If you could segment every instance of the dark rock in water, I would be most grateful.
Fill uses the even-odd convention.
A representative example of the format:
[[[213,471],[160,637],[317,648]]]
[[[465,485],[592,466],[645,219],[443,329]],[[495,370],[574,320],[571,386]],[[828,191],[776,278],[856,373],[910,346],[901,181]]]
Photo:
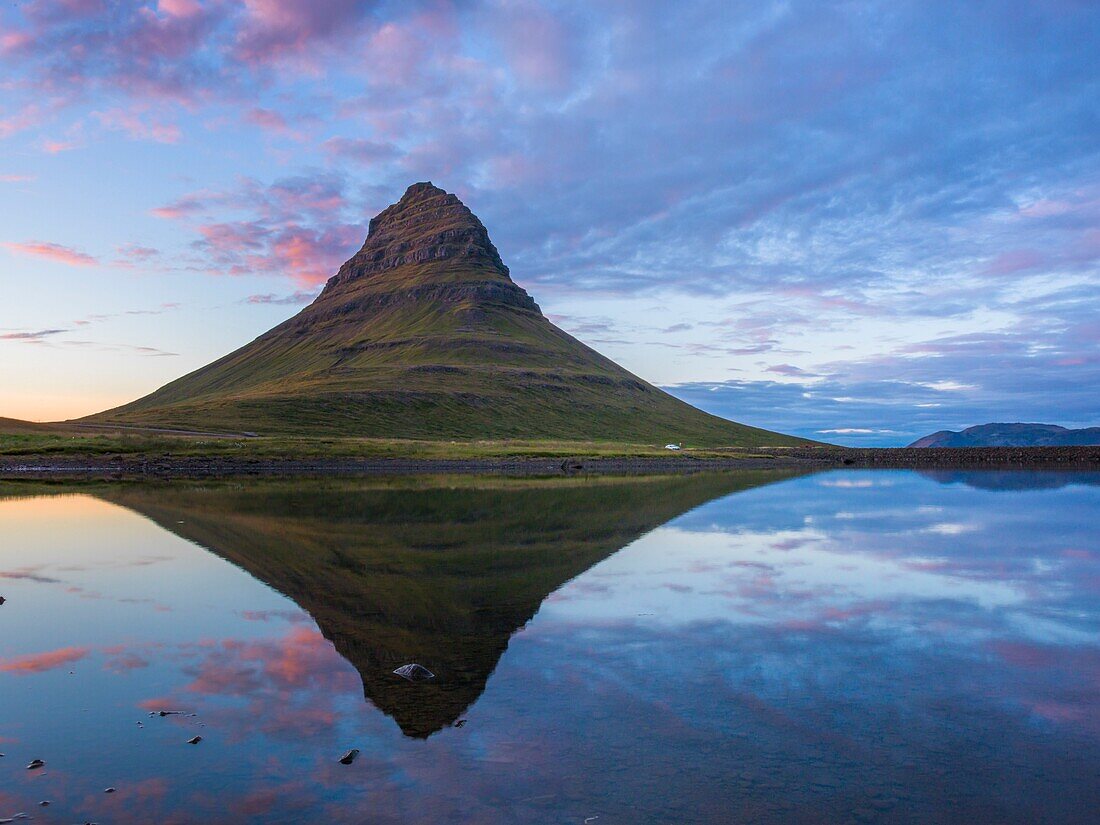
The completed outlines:
[[[188,744],[195,745],[202,741],[202,736],[195,736],[187,741]]]
[[[402,666],[394,670],[393,673],[412,682],[423,682],[432,680],[436,677],[430,670],[416,663],[411,663]]]
[[[44,800],[39,803],[39,806],[43,807],[47,807],[52,803],[48,800]]]
[[[112,794],[116,792],[116,789],[113,787],[109,787],[105,789],[104,788],[104,793],[108,794]]]
[[[345,765],[349,765],[353,763],[361,750],[353,748],[347,752],[344,756],[340,758],[339,762]]]
[[[465,718],[457,720],[454,724],[454,728],[460,728],[464,726],[468,722]]]
[[[6,598],[2,596],[0,596],[0,605],[2,605],[6,602]]]
[[[33,759],[27,766],[27,770],[33,770],[41,768],[45,766],[45,761],[40,759]]]

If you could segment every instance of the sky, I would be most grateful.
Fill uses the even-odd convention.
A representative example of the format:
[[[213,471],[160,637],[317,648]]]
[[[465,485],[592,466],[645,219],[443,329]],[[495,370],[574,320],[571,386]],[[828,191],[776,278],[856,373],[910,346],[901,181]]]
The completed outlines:
[[[1100,3],[1090,0],[689,1],[379,0],[215,0],[31,0],[0,8],[0,416],[57,421],[125,403],[232,350],[299,310],[362,243],[369,219],[420,180],[455,193],[484,221],[512,274],[555,323],[638,374],[707,410],[755,425],[850,445],[901,445],[929,432],[1000,420],[1100,426]]]

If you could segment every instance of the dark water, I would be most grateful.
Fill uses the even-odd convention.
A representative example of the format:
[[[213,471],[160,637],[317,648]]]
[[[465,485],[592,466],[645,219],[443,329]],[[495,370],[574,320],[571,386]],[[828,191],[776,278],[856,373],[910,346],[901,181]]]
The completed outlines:
[[[39,822],[453,822],[457,823],[822,822],[1097,822],[1100,800],[1100,479],[1056,474],[920,474],[880,470],[786,478],[765,473],[640,480],[314,482],[0,490],[0,707],[0,818],[27,811]],[[408,661],[428,666],[437,679],[416,685],[391,674]],[[352,765],[337,762],[350,747],[361,751]]]

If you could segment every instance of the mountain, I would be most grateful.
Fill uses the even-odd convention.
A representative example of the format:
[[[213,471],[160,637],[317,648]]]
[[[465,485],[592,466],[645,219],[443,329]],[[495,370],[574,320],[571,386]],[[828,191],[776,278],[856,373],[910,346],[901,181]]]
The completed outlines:
[[[1100,486],[1100,473],[1080,471],[1061,472],[1053,470],[1021,470],[995,471],[941,470],[937,471],[923,471],[919,474],[942,485],[962,484],[970,488],[991,491],[1013,491],[1047,489],[1059,489],[1071,485]]]
[[[331,278],[318,298],[301,312],[236,351],[134,402],[87,418],[92,422],[188,429],[218,429],[272,434],[449,439],[506,438],[588,440],[658,444],[679,440],[689,445],[794,445],[808,442],[732,422],[700,411],[644,381],[553,325],[524,290],[514,283],[480,220],[456,197],[428,183],[416,183],[395,203],[371,220],[365,245]]]
[[[908,446],[917,448],[930,447],[994,447],[1007,446],[1014,447],[1037,446],[1077,446],[1100,445],[1100,427],[1080,429],[1068,429],[1057,425],[1022,423],[991,423],[956,431],[943,430],[921,438]]]
[[[17,435],[43,433],[49,433],[56,429],[54,425],[0,417],[0,435]]]
[[[313,617],[322,633],[359,672],[366,698],[395,721],[407,736],[423,739],[457,720],[481,694],[512,636],[533,617],[546,597],[568,581],[659,525],[716,497],[790,477],[791,472],[751,471],[671,477],[513,480],[446,478],[417,481],[275,481],[227,486],[110,485],[95,495],[145,515],[163,528],[204,547],[290,598]],[[431,682],[412,684],[393,674],[394,669],[414,661],[437,674]]]

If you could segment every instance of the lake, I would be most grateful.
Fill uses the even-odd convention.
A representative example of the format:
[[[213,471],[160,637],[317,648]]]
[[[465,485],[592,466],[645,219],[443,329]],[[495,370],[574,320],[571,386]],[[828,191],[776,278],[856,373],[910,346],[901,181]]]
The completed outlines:
[[[801,476],[760,471],[657,478],[446,478],[77,485],[0,484],[0,819],[22,812],[46,823],[394,822],[501,823],[1097,822],[1100,800],[1100,474],[843,471]],[[392,672],[414,662],[435,676],[414,682]]]

